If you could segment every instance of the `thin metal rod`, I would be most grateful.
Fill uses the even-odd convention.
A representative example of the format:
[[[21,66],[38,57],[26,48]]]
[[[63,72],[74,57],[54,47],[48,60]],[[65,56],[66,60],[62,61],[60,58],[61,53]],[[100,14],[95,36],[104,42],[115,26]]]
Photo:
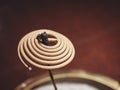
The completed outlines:
[[[55,90],[57,90],[57,89],[54,79],[53,75],[51,70],[48,70],[49,74],[50,77],[53,84]]]
[[[38,41],[40,41],[42,38],[42,43],[48,46],[49,46],[48,36],[46,32],[43,32],[43,33],[37,36]],[[51,70],[49,70],[48,69],[49,75],[53,84],[55,90],[57,90],[57,89],[54,79],[53,75]],[[48,66],[49,66],[49,65],[48,64]]]

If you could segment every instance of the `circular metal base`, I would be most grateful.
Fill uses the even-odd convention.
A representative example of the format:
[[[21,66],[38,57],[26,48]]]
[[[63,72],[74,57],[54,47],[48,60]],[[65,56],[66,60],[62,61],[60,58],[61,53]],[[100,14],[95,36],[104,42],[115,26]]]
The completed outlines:
[[[117,81],[105,76],[91,73],[81,70],[72,70],[68,71],[62,71],[54,72],[54,75],[55,81],[57,85],[58,87],[59,85],[58,90],[68,90],[67,89],[65,89],[66,87],[69,88],[70,88],[71,85],[71,88],[75,87],[77,88],[76,84],[77,85],[80,86],[80,84],[82,88],[82,86],[83,84],[85,88],[87,88],[85,87],[89,88],[93,87],[94,89],[90,89],[92,90],[120,90],[120,86],[118,82]],[[41,76],[37,76],[29,79],[24,82],[18,86],[15,90],[44,90],[42,89],[43,87],[47,87],[47,86],[51,87],[52,86],[49,75],[47,74],[42,75],[44,76],[39,75]],[[59,89],[59,87],[62,87],[64,88],[63,89]],[[73,90],[80,90],[78,89],[72,89]],[[84,89],[85,90],[91,90],[89,89]],[[63,87],[63,84],[65,86],[67,86],[65,87]],[[70,84],[70,87],[69,85],[67,84]],[[50,88],[48,89],[51,90]],[[62,86],[60,86],[61,84]],[[78,87],[79,89],[80,87]],[[47,89],[43,89],[45,90]],[[53,88],[52,90],[54,90]],[[71,89],[68,89],[69,90]]]

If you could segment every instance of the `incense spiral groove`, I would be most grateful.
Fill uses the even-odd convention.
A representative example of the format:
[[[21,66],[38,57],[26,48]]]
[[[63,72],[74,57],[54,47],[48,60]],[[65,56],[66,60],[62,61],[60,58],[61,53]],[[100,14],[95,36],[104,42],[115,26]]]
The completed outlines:
[[[61,34],[57,32],[51,30],[41,29],[42,30],[37,30],[29,33],[24,36],[20,41],[18,45],[18,55],[21,61],[27,68],[31,69],[32,68],[28,66],[28,64],[32,65],[36,67],[49,70],[54,69],[60,68],[65,66],[70,63],[73,59],[75,54],[75,50],[74,47],[72,43],[68,38]],[[43,44],[44,43],[38,42],[38,41],[36,37],[37,37],[37,35],[42,33],[45,32],[48,34],[48,40],[50,43],[54,43],[54,45],[52,45],[48,46]]]

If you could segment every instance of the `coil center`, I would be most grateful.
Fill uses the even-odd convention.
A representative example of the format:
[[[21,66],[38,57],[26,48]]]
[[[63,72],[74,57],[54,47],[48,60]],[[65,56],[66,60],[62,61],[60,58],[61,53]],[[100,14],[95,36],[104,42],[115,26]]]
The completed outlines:
[[[45,32],[42,33],[38,35],[37,34],[37,39],[39,43],[43,43],[45,45],[49,46],[53,46],[57,44],[57,38],[54,36],[50,34],[48,34]]]
[[[48,34],[48,44],[49,46],[53,46],[57,44],[57,38],[55,36],[51,35]]]

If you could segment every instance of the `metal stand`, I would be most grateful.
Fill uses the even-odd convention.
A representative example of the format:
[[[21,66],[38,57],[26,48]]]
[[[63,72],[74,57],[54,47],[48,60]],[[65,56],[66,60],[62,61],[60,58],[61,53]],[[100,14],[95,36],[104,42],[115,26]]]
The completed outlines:
[[[48,70],[49,74],[50,77],[53,84],[55,90],[57,90],[57,87],[55,83],[53,75],[51,70]]]
[[[46,45],[48,45],[48,37],[46,32],[42,32],[44,33],[38,35],[37,38],[39,42],[42,40],[42,43]],[[57,89],[54,79],[53,75],[51,70],[48,70],[49,74],[50,77],[53,84],[55,90],[57,90]]]

